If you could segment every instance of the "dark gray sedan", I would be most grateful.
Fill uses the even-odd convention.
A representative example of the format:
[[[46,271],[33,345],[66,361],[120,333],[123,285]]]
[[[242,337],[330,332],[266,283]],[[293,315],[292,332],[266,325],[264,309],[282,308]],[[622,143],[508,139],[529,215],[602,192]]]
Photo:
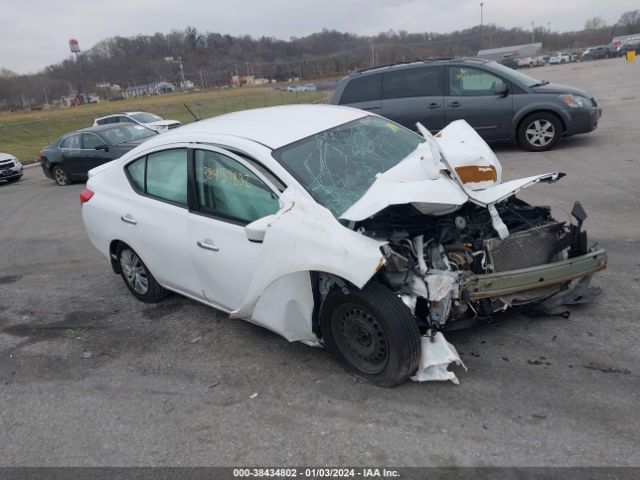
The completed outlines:
[[[147,139],[156,135],[156,132],[143,126],[128,124],[114,124],[94,127],[67,133],[39,152],[41,164],[44,174],[62,186],[68,185],[74,181],[85,181],[88,177],[88,171],[98,166],[118,158]]]
[[[341,80],[338,84],[332,100],[333,104],[347,105],[377,113],[414,130],[418,121],[434,133],[455,120],[464,119],[487,141],[517,141],[522,148],[532,151],[542,151],[552,149],[562,137],[591,131],[596,128],[602,111],[591,94],[571,86],[552,84],[534,78],[495,62],[478,59],[453,58],[397,64],[357,72]]]

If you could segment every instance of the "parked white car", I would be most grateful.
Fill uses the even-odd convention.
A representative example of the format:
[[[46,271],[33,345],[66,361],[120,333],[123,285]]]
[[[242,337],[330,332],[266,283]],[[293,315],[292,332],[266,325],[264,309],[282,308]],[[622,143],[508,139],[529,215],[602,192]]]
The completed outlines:
[[[126,112],[119,114],[110,115],[98,118],[94,120],[93,126],[117,123],[132,123],[142,125],[155,131],[162,133],[180,126],[181,122],[174,120],[166,120],[154,114],[147,112],[139,112]]]
[[[551,55],[549,59],[549,64],[561,64],[568,63],[572,60],[568,54],[561,52],[556,52],[552,54]]]
[[[23,174],[23,166],[21,162],[14,156],[10,154],[4,153],[0,153],[0,180],[5,180],[9,182],[19,181]]]
[[[606,267],[606,251],[588,248],[581,226],[586,215],[578,203],[574,208],[575,226],[553,220],[547,207],[532,206],[514,197],[515,192],[530,185],[558,180],[563,174],[549,173],[501,183],[502,166],[489,147],[464,120],[454,121],[434,137],[418,123],[421,136],[391,121],[362,110],[328,105],[294,105],[242,111],[204,120],[151,139],[120,158],[90,171],[86,190],[81,195],[83,221],[92,244],[107,257],[133,295],[144,302],[157,302],[173,291],[276,332],[289,340],[325,347],[354,374],[380,386],[393,386],[408,380],[458,380],[446,367],[461,360],[441,332],[484,320],[512,306],[533,305],[540,308],[591,299],[599,290],[587,285],[592,274]]]

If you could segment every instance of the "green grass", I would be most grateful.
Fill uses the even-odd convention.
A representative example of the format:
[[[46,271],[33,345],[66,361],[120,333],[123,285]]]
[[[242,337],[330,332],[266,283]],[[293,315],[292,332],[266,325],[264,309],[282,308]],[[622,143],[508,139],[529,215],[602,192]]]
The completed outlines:
[[[173,119],[188,123],[194,120],[184,106],[186,103],[198,117],[205,118],[239,110],[284,104],[303,103],[320,103],[329,101],[331,92],[302,92],[298,93],[277,91],[270,87],[254,87],[247,88],[198,92],[185,94],[172,94],[160,96],[131,98],[125,100],[86,105],[69,108],[55,108],[38,111],[14,113],[0,113],[0,152],[12,154],[26,164],[38,161],[37,152],[63,134],[91,126],[94,118],[124,111],[149,111],[168,119]]]

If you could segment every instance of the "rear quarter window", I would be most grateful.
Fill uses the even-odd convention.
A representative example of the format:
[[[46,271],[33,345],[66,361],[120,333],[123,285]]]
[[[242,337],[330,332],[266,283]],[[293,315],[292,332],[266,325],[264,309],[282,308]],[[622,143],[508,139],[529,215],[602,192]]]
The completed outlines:
[[[430,67],[408,68],[385,73],[383,85],[383,98],[387,99],[426,96],[442,96],[444,92],[443,79],[445,69],[441,66],[434,66]]]
[[[352,79],[346,86],[339,103],[342,104],[348,104],[372,101],[379,101],[382,97],[382,74],[376,74]]]

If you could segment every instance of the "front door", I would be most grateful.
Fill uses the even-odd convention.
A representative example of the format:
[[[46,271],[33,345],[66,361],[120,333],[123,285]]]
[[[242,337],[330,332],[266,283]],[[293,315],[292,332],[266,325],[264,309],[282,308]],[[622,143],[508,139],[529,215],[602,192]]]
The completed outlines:
[[[502,83],[511,84],[500,77],[483,69],[465,66],[447,66],[448,94],[445,98],[445,123],[448,124],[455,120],[464,119],[486,140],[505,140],[509,138],[512,119],[513,101],[512,95],[507,91],[507,95],[495,93],[495,87]]]
[[[105,149],[96,150],[96,147],[104,147],[109,148],[108,143],[103,139],[92,133],[86,132],[82,134],[82,146],[83,152],[82,154],[85,171],[85,173],[94,168],[110,161],[113,159],[113,154]]]
[[[71,180],[83,180],[83,153],[81,143],[81,134],[71,134],[64,138],[60,144],[59,147],[61,158],[61,165]]]
[[[192,264],[201,286],[200,296],[209,303],[225,311],[232,311],[240,307],[253,276],[258,259],[262,252],[262,244],[248,241],[244,226],[260,218],[276,213],[279,207],[276,189],[255,169],[245,160],[225,150],[214,147],[204,147],[194,151],[195,209],[190,215],[189,226],[189,247],[192,253]]]

